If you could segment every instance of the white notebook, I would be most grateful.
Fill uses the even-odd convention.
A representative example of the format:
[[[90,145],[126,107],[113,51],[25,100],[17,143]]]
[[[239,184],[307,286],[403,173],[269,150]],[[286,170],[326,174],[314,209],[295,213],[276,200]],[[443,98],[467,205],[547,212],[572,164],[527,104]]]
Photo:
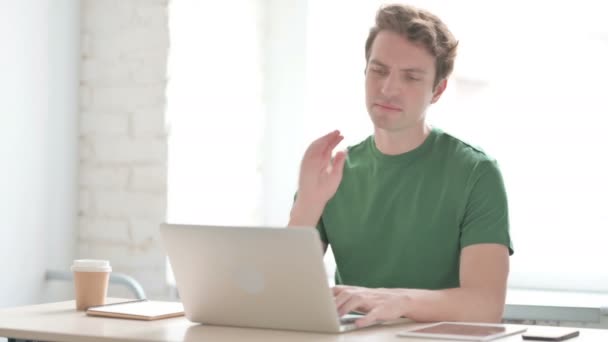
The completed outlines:
[[[155,301],[147,300],[137,300],[120,303],[109,304],[100,306],[90,307],[86,310],[87,315],[94,316],[100,316],[118,318],[146,320],[154,320],[166,318],[182,316],[184,315],[184,311],[182,303],[178,302]]]

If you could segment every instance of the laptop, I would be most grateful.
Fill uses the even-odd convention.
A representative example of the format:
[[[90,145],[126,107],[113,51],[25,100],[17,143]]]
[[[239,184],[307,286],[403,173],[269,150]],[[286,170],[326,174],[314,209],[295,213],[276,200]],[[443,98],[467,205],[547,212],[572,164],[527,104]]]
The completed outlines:
[[[362,316],[354,315],[338,316],[332,292],[329,286],[323,262],[322,244],[315,228],[285,228],[206,226],[163,224],[161,228],[161,239],[169,258],[186,316],[192,322],[214,325],[335,333],[356,330],[355,320]]]

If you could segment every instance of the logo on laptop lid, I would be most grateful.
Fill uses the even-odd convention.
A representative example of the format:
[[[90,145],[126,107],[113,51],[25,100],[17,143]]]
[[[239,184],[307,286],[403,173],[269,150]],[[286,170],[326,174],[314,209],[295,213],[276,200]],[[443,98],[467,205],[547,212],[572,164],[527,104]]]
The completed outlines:
[[[263,274],[255,269],[251,268],[244,268],[240,269],[237,269],[234,275],[234,278],[236,282],[238,287],[250,294],[257,294],[263,291],[265,287],[265,282]]]

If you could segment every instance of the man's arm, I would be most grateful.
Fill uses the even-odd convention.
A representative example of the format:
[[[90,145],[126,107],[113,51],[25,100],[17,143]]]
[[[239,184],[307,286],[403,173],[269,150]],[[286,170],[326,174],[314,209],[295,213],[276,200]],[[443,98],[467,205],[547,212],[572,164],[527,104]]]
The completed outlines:
[[[509,253],[507,247],[499,244],[479,244],[466,247],[462,250],[460,265],[460,280],[461,286],[458,288],[442,290],[408,290],[404,291],[405,298],[404,315],[418,321],[445,321],[449,320],[460,321],[493,322],[499,322],[503,316],[506,294],[507,280],[509,269]]]
[[[291,210],[289,224],[288,222],[288,227],[316,227],[321,217],[324,207],[324,206],[303,203],[297,199],[296,200]],[[321,240],[323,253],[325,253],[327,249],[328,244]]]
[[[304,154],[300,167],[300,171],[298,183],[298,194],[293,205],[290,215],[288,227],[300,226],[301,227],[316,227],[319,222],[325,206],[328,201],[334,196],[341,181],[346,157],[346,152],[342,151],[337,153],[332,161],[332,150],[343,140],[343,136],[337,130],[317,139],[311,143]],[[323,241],[323,251],[325,252],[327,248],[327,244]]]
[[[405,316],[414,320],[423,322],[442,321],[500,322],[503,313],[506,294],[507,279],[509,270],[509,252],[507,247],[501,244],[473,244],[462,249],[460,263],[460,287],[440,290],[402,289],[372,289],[344,286],[338,286],[333,289],[340,315],[353,311],[362,311],[368,314],[356,323],[360,326],[365,326],[379,320],[390,320]]]

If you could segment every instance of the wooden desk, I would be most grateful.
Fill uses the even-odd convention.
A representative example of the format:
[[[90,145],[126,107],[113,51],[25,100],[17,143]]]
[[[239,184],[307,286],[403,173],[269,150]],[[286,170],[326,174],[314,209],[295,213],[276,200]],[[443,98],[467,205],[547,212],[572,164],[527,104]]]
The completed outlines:
[[[267,342],[280,341],[319,341],[323,342],[336,341],[344,342],[355,341],[361,342],[372,341],[394,341],[403,342],[407,341],[430,342],[434,340],[424,339],[401,338],[394,336],[397,332],[414,325],[413,323],[382,327],[374,327],[342,334],[323,334],[270,330],[208,326],[191,323],[184,317],[153,321],[141,321],[94,317],[88,317],[82,312],[75,311],[73,301],[62,302],[4,309],[0,309],[0,336],[21,339],[48,341],[78,341],[82,342],[117,341],[232,341],[245,340],[249,342],[263,341]],[[608,342],[608,330],[581,329],[581,336],[571,341],[576,342],[590,341],[595,342]],[[515,335],[497,341],[504,342],[522,341],[521,336]]]

